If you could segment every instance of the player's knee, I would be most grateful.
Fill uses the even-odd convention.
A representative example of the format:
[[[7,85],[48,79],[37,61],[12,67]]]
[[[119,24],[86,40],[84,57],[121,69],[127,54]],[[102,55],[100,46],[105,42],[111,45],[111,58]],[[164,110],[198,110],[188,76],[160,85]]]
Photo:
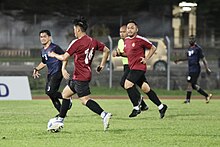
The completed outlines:
[[[150,90],[150,86],[146,83],[144,82],[141,87],[141,88],[144,93],[148,93]]]
[[[192,84],[192,88],[195,90],[199,90],[200,88],[200,86],[196,84]]]
[[[86,104],[90,98],[88,98],[87,96],[85,97],[80,98],[81,103],[82,105],[86,105]]]
[[[126,80],[124,84],[124,88],[127,89],[128,89],[134,86],[134,83],[130,82],[132,81]]]
[[[50,97],[54,97],[55,93],[54,91],[46,91],[46,94]]]

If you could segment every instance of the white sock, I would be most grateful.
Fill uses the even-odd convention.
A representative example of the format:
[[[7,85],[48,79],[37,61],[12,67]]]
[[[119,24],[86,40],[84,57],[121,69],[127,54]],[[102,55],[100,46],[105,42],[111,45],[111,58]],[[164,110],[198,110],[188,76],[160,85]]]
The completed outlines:
[[[140,109],[139,106],[135,106],[134,108],[133,106],[133,109],[138,110]]]
[[[158,107],[159,111],[160,110],[165,106],[162,104],[160,104]]]
[[[63,121],[65,119],[61,117],[58,117],[59,122],[60,121]]]
[[[101,114],[101,118],[104,118],[106,114],[107,113],[103,111]]]

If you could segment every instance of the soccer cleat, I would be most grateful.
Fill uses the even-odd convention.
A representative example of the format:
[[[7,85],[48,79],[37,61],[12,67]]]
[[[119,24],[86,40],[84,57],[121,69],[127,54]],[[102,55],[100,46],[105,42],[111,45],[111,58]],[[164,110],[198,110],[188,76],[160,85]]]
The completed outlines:
[[[104,131],[106,131],[109,127],[110,124],[109,123],[110,120],[112,115],[111,113],[106,113],[106,114],[103,119]]]
[[[186,104],[190,104],[190,100],[186,100],[182,103]]]
[[[149,108],[147,105],[145,106],[141,106],[140,109],[142,111],[147,111]]]
[[[136,110],[134,108],[129,116],[130,117],[135,117],[142,112],[140,111],[142,110]]]
[[[207,98],[206,96],[206,103],[210,103],[209,102],[212,97],[212,94],[209,94]]]
[[[58,118],[54,118],[50,119],[48,123],[47,130],[48,131],[54,133],[62,131],[61,130],[64,126],[63,120],[61,120]]]
[[[168,108],[167,105],[163,104],[163,108],[160,110],[159,111],[161,120],[163,117],[164,117],[167,109]]]

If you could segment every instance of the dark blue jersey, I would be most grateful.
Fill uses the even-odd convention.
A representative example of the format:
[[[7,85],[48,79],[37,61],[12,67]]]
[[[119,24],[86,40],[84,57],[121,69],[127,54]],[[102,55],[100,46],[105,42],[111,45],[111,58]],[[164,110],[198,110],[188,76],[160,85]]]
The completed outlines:
[[[48,74],[53,75],[53,74],[58,72],[61,71],[62,65],[62,61],[59,60],[53,57],[49,57],[48,54],[48,53],[53,51],[54,52],[58,54],[64,54],[64,51],[57,45],[53,43],[51,43],[48,48],[44,49],[44,47],[41,51],[42,62],[47,65],[48,70]]]
[[[204,57],[201,47],[196,44],[194,45],[189,47],[188,50],[187,54],[188,60],[188,67],[189,73],[200,73],[201,69],[199,61]]]

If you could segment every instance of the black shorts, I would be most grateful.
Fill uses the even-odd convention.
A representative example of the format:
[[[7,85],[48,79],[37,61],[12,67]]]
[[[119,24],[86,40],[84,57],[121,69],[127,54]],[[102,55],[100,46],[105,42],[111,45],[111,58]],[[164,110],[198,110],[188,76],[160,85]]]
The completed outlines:
[[[128,72],[127,80],[131,81],[132,83],[137,84],[140,88],[144,82],[148,83],[146,78],[145,75],[145,71],[139,70],[130,70],[129,74]]]
[[[58,91],[63,77],[61,72],[58,72],[52,75],[49,74],[47,77],[47,83],[46,81],[45,91],[48,92],[56,92]]]
[[[187,81],[192,84],[197,84],[198,76],[199,78],[200,73],[189,73],[187,77]]]
[[[68,84],[68,85],[73,92],[76,93],[77,93],[77,94],[79,98],[90,95],[91,94],[89,86],[89,82],[91,81],[84,81],[70,80]]]

